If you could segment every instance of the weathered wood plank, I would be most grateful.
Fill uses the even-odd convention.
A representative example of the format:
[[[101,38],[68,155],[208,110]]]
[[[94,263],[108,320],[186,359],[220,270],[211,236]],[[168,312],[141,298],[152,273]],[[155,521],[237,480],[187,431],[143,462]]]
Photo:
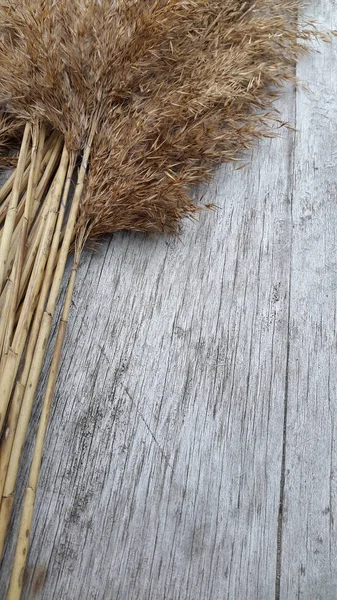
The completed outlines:
[[[289,174],[292,158],[293,133],[283,129],[281,139],[263,141],[254,153],[250,167],[236,172],[231,165],[220,170],[214,184],[207,188],[207,200],[223,207],[218,213],[203,213],[198,224],[186,224],[180,242],[122,234],[102,245],[98,255],[87,253],[82,262],[47,442],[39,488],[25,586],[24,599],[97,599],[130,600],[160,599],[181,600],[237,598],[274,598],[282,452],[289,296],[290,238]],[[279,104],[284,119],[292,119],[293,95],[291,89]],[[13,545],[8,546],[0,582],[4,590]],[[25,455],[29,456],[38,412],[36,408]],[[20,478],[20,500],[27,468],[22,468]]]
[[[335,39],[332,44],[321,48],[321,52],[300,61],[298,72],[300,78],[310,82],[312,94],[298,91],[296,105],[296,125],[298,130],[294,153],[294,180],[292,210],[293,233],[292,238],[291,293],[289,336],[285,462],[285,479],[283,509],[280,597],[286,599],[334,600],[337,596],[337,484],[336,480],[337,458],[336,450],[337,396],[336,382],[337,364],[336,334],[337,250],[337,80],[336,66],[337,58],[337,44]],[[337,3],[323,0],[312,4],[310,14],[327,28],[337,28]]]

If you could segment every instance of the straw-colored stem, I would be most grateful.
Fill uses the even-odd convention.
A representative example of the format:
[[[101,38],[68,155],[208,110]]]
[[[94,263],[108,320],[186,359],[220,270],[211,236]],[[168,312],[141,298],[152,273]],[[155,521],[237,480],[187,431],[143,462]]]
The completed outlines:
[[[46,126],[37,121],[33,130],[33,135],[36,134],[37,138],[35,142],[37,147],[36,154],[36,161],[31,183],[32,187],[31,193],[29,194],[29,183],[28,181],[27,194],[30,198],[30,202],[25,204],[25,209],[24,218],[27,218],[27,235],[34,216],[34,204],[36,203],[40,204],[41,198],[39,198],[38,185],[43,175],[43,171],[45,166],[48,162],[57,141],[57,137],[53,137],[46,142]],[[33,148],[34,146],[34,139],[33,141]]]
[[[49,138],[41,149],[39,149],[39,158],[40,170],[38,174],[38,181],[43,177],[43,171],[48,163],[53,152],[53,150],[60,136],[55,131]],[[26,202],[26,193],[31,167],[30,162],[24,173],[21,183],[21,188],[20,193],[22,196],[19,201],[17,208],[15,226],[16,228],[24,213],[24,209]],[[10,199],[10,195],[0,208],[0,223],[5,219],[7,213],[8,203]],[[0,241],[2,238],[2,229],[0,232]],[[31,152],[29,149],[29,155],[31,158]],[[40,158],[42,153],[42,158]],[[14,171],[13,175],[15,175]]]
[[[8,207],[11,199],[11,191],[3,203],[0,209],[0,223],[2,223],[5,219],[8,211]],[[25,170],[22,179],[21,178],[20,195],[21,195],[27,187],[28,180],[31,166],[30,162],[28,166]],[[16,224],[22,215],[24,203],[24,199],[22,197],[18,203],[16,215]],[[16,169],[12,175],[16,177]],[[1,236],[2,238],[2,231]]]
[[[43,159],[41,167],[44,171],[39,183],[37,190],[36,200],[33,204],[31,219],[34,220],[38,212],[46,189],[49,185],[57,164],[62,145],[62,141],[59,136],[52,146],[47,150]],[[12,236],[8,257],[7,264],[6,278],[9,277],[14,261],[16,250],[18,246],[21,229],[21,224],[19,219]],[[22,218],[24,203],[22,206],[18,208],[18,214],[20,211]],[[2,236],[2,231],[0,231],[0,239]],[[19,213],[16,217],[20,217]]]
[[[11,238],[14,230],[16,217],[16,210],[21,188],[21,182],[26,162],[26,160],[30,138],[30,125],[28,122],[25,127],[16,173],[15,179],[13,183],[13,187],[5,221],[1,242],[0,251],[0,290],[2,289],[5,277],[7,263],[7,259],[11,241]]]
[[[8,317],[10,312],[11,306],[10,307],[11,299],[11,295],[10,291],[12,284],[11,278],[6,282],[6,286],[3,293],[7,292],[4,299],[4,304],[3,304],[1,313],[0,322],[0,367],[3,355],[3,351],[4,341],[6,329],[6,324],[8,321]],[[1,376],[1,370],[0,372],[0,378]]]
[[[0,349],[1,347],[0,355],[2,360],[3,356],[7,354],[12,337],[15,321],[15,317],[20,284],[20,276],[22,268],[23,252],[20,252],[20,248],[19,248],[15,259],[10,278],[9,278],[8,283],[6,304],[8,308],[0,322],[1,327],[0,332]]]
[[[25,440],[33,404],[49,336],[59,291],[74,230],[84,187],[85,178],[96,122],[94,121],[88,141],[84,151],[69,215],[48,301],[42,320],[34,354],[34,360],[31,366],[17,426],[8,468],[0,511],[0,557],[2,554],[10,517],[16,480],[19,467],[22,450]]]
[[[27,337],[33,313],[35,302],[42,284],[44,271],[51,243],[56,221],[57,214],[68,168],[69,157],[66,148],[64,147],[59,168],[56,176],[51,187],[50,192],[52,198],[46,223],[26,293],[19,320],[14,335],[12,344],[0,368],[1,375],[0,398],[0,432],[2,429],[19,364]]]
[[[24,212],[21,227],[21,234],[13,268],[12,279],[10,309],[6,326],[6,331],[5,335],[3,353],[7,354],[12,340],[12,336],[15,323],[15,316],[17,307],[20,288],[20,283],[29,224],[31,218],[32,208],[36,192],[38,174],[40,170],[40,165],[37,160],[42,158],[42,153],[38,151],[44,143],[44,129],[40,129],[40,123],[37,121],[33,124],[32,133],[31,165],[26,196]]]
[[[14,560],[7,597],[7,600],[19,600],[21,596],[23,577],[28,553],[29,541],[33,517],[34,506],[39,475],[43,453],[43,449],[49,420],[50,410],[55,388],[67,326],[72,297],[75,283],[79,257],[75,259],[68,286],[62,316],[60,322],[46,390],[43,403],[39,426],[36,438],[33,457],[28,482],[25,494],[23,508]]]
[[[3,490],[10,456],[11,452],[22,401],[34,355],[35,347],[48,294],[50,290],[53,275],[58,252],[66,206],[68,196],[75,164],[75,156],[72,156],[69,164],[66,182],[64,190],[57,223],[54,234],[41,290],[26,350],[21,375],[16,383],[3,436],[0,447],[0,498],[2,498]]]
[[[37,217],[30,231],[27,243],[27,247],[25,252],[23,270],[20,286],[19,302],[21,302],[23,293],[26,288],[34,260],[37,253],[46,218],[49,212],[49,208],[48,201],[51,196],[47,194],[43,201],[42,208]],[[50,180],[53,175],[58,159],[62,143],[61,138],[57,138],[57,142],[48,154],[43,160],[47,160],[46,167],[37,189],[36,200],[33,205],[33,213],[30,218],[34,218],[38,210],[38,206],[42,199],[46,189],[50,184]],[[18,244],[20,229],[19,225],[15,230],[12,240],[13,240],[8,262],[10,266],[13,261],[13,253]],[[2,319],[3,309],[8,291],[9,279],[0,297],[0,320]]]
[[[2,293],[5,297],[5,301],[1,311],[0,326],[0,357],[7,352],[10,343],[15,320],[15,316],[20,286],[20,280],[25,251],[26,240],[31,216],[33,199],[35,199],[37,179],[42,168],[43,150],[47,154],[48,149],[44,148],[45,132],[45,127],[40,128],[37,121],[33,124],[32,135],[32,148],[29,152],[31,163],[29,167],[25,172],[20,184],[22,184],[29,171],[27,192],[21,201],[24,202],[24,214],[21,224],[21,234],[12,271]],[[21,192],[24,187],[21,185]],[[51,146],[49,141],[48,146]]]
[[[17,307],[15,298],[17,297],[18,291],[18,287],[20,283],[18,275],[19,275],[20,264],[19,263],[20,257],[17,253],[14,263],[11,274],[6,284],[5,291],[6,289],[6,297],[5,308],[1,316],[0,325],[0,365],[3,358],[3,356],[7,353],[14,324],[15,312]]]
[[[33,205],[31,220],[35,219],[28,236],[27,245],[20,288],[19,302],[22,302],[23,293],[26,287],[28,280],[36,254],[37,249],[33,250],[38,244],[38,240],[41,235],[41,224],[42,222],[42,227],[48,213],[45,209],[46,199],[43,200],[42,207],[39,212],[39,206],[43,197],[47,187],[50,186],[54,172],[62,147],[62,141],[59,137],[58,142],[53,151],[37,190],[36,200]]]
[[[28,283],[29,278],[31,274],[35,258],[39,248],[45,225],[50,209],[50,204],[51,196],[49,192],[44,200],[44,201],[42,210],[35,228],[29,235],[22,276],[20,283],[19,303],[21,302],[23,295]],[[5,287],[0,297],[0,323],[5,317],[6,313],[4,308],[7,302],[7,298],[10,296],[10,292],[9,288],[11,284],[11,277],[9,277]]]
[[[14,181],[16,176],[17,165],[16,167],[8,178],[3,184],[0,190],[0,202],[1,206],[0,213],[0,222],[2,222],[6,213],[8,205],[10,199],[9,196],[12,190]],[[22,189],[26,187],[28,179],[30,158],[31,158],[30,151],[28,151],[26,159],[25,170],[21,185]]]
[[[0,224],[2,223],[6,216],[8,206],[10,199],[10,195],[16,175],[17,165],[8,178],[3,184],[0,190]],[[59,135],[56,131],[53,131],[51,135],[50,135],[42,149],[43,160],[39,161],[42,168],[43,162],[45,159],[45,155],[51,151]],[[21,187],[20,194],[26,189],[28,181],[30,171],[31,151],[29,150],[27,154],[25,169],[21,182]],[[42,128],[46,134],[46,129],[43,124]],[[42,173],[41,171],[40,177]]]

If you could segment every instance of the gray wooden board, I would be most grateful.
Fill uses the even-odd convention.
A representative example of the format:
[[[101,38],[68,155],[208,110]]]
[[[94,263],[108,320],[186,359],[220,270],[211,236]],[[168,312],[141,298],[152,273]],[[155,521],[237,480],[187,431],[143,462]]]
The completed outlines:
[[[231,164],[220,169],[213,183],[198,192],[220,207],[217,212],[202,212],[198,223],[186,222],[179,240],[119,233],[100,245],[98,252],[83,254],[45,449],[24,586],[23,600],[208,600],[331,599],[337,597],[336,498],[335,479],[337,227],[337,79],[336,64],[337,42],[317,54],[300,62],[299,75],[311,82],[311,95],[288,88],[278,103],[282,119],[296,122],[298,132],[281,128],[279,139],[265,140],[248,156],[249,166],[238,171]],[[1,599],[4,595],[14,546],[14,532],[27,474],[50,357],[49,351],[24,453],[11,532],[0,576]],[[317,3],[312,10],[328,27],[337,26],[337,6],[333,1]]]
[[[312,94],[298,91],[296,98],[296,126],[298,130],[294,145],[292,221],[293,226],[290,280],[290,307],[286,407],[285,469],[282,520],[281,551],[281,598],[292,598],[320,600],[335,600],[337,596],[337,531],[336,526],[337,456],[336,452],[337,398],[336,306],[337,272],[337,43],[322,48],[322,53],[301,60],[298,67],[298,77],[310,82]],[[314,3],[311,13],[315,19],[320,19],[326,28],[337,27],[337,3],[323,1]]]

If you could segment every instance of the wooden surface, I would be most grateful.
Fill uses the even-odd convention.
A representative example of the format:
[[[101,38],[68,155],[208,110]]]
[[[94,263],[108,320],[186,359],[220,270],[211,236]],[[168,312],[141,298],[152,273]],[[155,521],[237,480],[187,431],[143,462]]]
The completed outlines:
[[[179,241],[119,233],[101,245],[98,253],[85,252],[79,273],[65,349],[45,449],[23,596],[24,600],[336,600],[337,596],[337,410],[336,305],[337,279],[337,40],[299,63],[297,74],[311,85],[311,94],[289,88],[278,103],[282,119],[295,123],[298,132],[280,129],[281,138],[263,141],[249,157],[249,166],[238,171],[231,164],[220,169],[213,184],[201,191],[221,209],[203,213],[198,223],[186,222]],[[316,1],[307,11],[329,29],[337,26],[337,0]],[[35,408],[17,495],[17,520],[47,367]],[[8,544],[0,576],[0,599],[4,598],[14,544]]]

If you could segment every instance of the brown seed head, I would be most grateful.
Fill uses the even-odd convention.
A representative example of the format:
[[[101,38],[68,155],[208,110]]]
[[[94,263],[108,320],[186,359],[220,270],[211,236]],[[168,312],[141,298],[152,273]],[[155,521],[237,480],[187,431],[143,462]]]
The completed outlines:
[[[197,210],[190,196],[191,186],[209,178],[215,166],[224,161],[232,161],[259,136],[269,134],[267,123],[276,116],[272,107],[279,87],[286,81],[295,81],[295,66],[298,55],[306,51],[306,43],[316,32],[312,24],[298,25],[297,18],[299,0],[75,0],[18,0],[14,2],[0,0],[0,104],[20,118],[31,119],[38,116],[63,133],[69,149],[79,151],[83,146],[93,121],[97,119],[99,124],[92,151],[86,189],[77,229],[83,239],[122,229],[168,232],[176,231],[181,218]]]

